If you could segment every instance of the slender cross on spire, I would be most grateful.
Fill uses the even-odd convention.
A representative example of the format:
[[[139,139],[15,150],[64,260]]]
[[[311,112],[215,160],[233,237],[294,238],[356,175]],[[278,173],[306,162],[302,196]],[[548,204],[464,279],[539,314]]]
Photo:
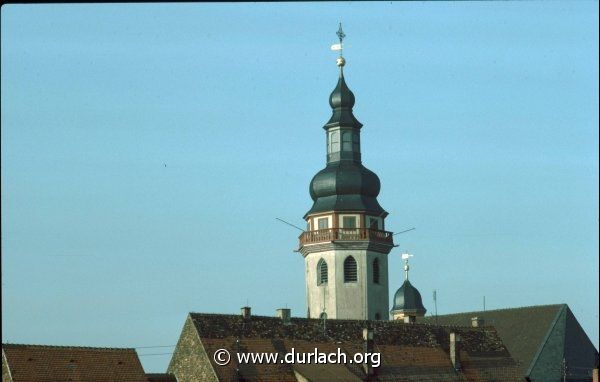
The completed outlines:
[[[339,28],[336,34],[338,36],[340,43],[339,42],[340,52],[340,57],[342,57],[343,49],[343,40],[345,37],[346,36],[344,32],[343,31],[341,21],[339,24]]]
[[[345,62],[345,60],[342,55],[343,51],[343,40],[346,36],[342,28],[341,22],[340,22],[338,31],[336,33],[339,39],[339,44],[336,44],[332,45],[331,49],[334,50],[339,50],[340,52],[339,58],[337,60],[337,64],[340,68],[344,66]]]
[[[338,31],[336,33],[339,38],[340,44],[342,44],[343,40],[345,37],[346,36],[343,31],[341,22],[340,22]]]

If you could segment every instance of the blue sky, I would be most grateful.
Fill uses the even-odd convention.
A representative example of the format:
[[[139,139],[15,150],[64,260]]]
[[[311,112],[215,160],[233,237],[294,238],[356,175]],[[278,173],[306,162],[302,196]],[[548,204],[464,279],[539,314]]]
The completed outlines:
[[[337,80],[336,54],[329,49],[341,20],[347,35],[345,79],[356,96],[355,114],[362,123],[363,163],[381,178],[380,204],[390,213],[385,227],[395,232],[415,226],[415,231],[397,236],[400,247],[390,254],[390,293],[402,283],[401,249],[412,252],[411,281],[422,293],[427,311],[433,312],[432,290],[437,289],[439,314],[482,309],[483,295],[489,309],[567,302],[594,343],[598,348],[598,2],[552,2],[169,4],[4,5],[1,10],[2,288],[2,342],[138,347],[175,345],[187,312],[237,313],[248,302],[256,314],[273,315],[276,308],[287,305],[295,316],[306,315],[303,260],[296,252],[298,231],[275,220],[278,216],[302,227],[302,217],[312,204],[307,187],[313,175],[325,165],[325,136],[322,127],[331,114],[327,99]],[[146,371],[164,371],[171,355],[172,347],[138,349]]]

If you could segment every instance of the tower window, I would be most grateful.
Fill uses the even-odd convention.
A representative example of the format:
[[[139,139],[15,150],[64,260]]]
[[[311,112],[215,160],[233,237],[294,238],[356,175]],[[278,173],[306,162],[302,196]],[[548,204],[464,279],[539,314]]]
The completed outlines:
[[[360,140],[359,135],[358,133],[354,133],[353,136],[353,150],[356,152],[360,152]]]
[[[324,229],[328,229],[328,218],[319,218],[318,221],[318,228],[319,230]]]
[[[339,132],[337,131],[331,133],[331,140],[330,138],[331,144],[331,152],[336,152],[340,151],[340,145],[339,136]]]
[[[357,265],[356,260],[351,256],[349,256],[345,259],[344,264],[344,282],[347,283],[353,282],[357,282]]]
[[[376,218],[369,218],[369,228],[375,230],[379,230],[379,220]]]
[[[319,285],[326,284],[328,281],[328,267],[326,262],[324,259],[320,259],[317,266],[317,284]]]
[[[354,216],[344,216],[342,222],[343,228],[356,228],[356,217]]]
[[[349,132],[344,132],[342,136],[342,150],[345,151],[352,151],[352,134]]]
[[[375,258],[373,261],[373,281],[375,284],[379,284],[380,282],[380,271],[378,258]]]

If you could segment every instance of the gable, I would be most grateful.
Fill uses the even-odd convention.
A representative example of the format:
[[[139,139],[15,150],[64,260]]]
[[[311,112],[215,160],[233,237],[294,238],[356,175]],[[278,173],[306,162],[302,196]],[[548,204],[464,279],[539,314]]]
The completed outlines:
[[[540,344],[540,347],[529,368],[526,375],[533,381],[560,381],[562,376],[562,363],[564,354],[566,319],[566,310],[563,306],[551,326],[548,334]]]
[[[217,377],[213,371],[211,363],[212,356],[209,357],[206,350],[201,342],[190,315],[188,315],[166,373],[175,375],[178,382],[195,381],[199,380],[206,381],[218,381]]]
[[[588,379],[592,377],[591,370],[598,366],[598,352],[570,309],[567,307],[566,317],[565,340],[565,356],[567,371],[567,377],[575,379]]]

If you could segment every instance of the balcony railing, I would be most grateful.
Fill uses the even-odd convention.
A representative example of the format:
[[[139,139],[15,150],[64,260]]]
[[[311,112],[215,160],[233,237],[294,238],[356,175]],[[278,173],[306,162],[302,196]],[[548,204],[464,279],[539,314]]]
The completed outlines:
[[[336,241],[367,241],[369,240],[393,244],[392,232],[378,230],[365,228],[331,228],[327,229],[323,229],[303,232],[299,237],[301,246],[303,245],[316,243]]]

